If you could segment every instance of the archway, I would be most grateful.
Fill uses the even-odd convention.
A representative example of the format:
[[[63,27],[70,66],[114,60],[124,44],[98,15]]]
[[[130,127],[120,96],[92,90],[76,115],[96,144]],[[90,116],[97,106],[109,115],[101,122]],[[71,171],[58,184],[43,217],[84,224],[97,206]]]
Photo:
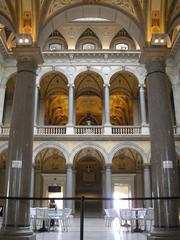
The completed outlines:
[[[76,125],[101,125],[102,123],[103,101],[103,81],[100,75],[94,72],[90,71],[80,73],[76,78],[75,81],[75,87],[76,109]]]
[[[110,83],[110,120],[112,125],[138,125],[139,123],[139,112],[137,95],[138,87],[138,82],[136,78],[131,73],[123,71],[124,72],[118,72],[114,74],[111,78]]]
[[[119,150],[115,153],[113,158],[112,161],[112,173],[113,191],[114,197],[129,198],[127,197],[142,196],[143,194],[143,159],[139,152],[138,153],[135,149],[127,147],[129,148],[123,148]],[[114,201],[114,207],[117,209],[124,208],[128,208],[134,206],[138,207],[142,206],[142,202],[140,201],[130,202],[132,201],[121,201],[117,200],[119,201]]]
[[[12,109],[13,103],[13,99],[15,88],[16,78],[16,74],[13,74],[9,79],[7,82],[6,87],[5,102],[5,106],[3,120],[4,125],[10,125],[11,119]]]
[[[39,116],[39,120],[40,124],[51,125],[66,125],[68,121],[68,88],[67,86],[68,82],[66,78],[62,73],[58,72],[52,72],[47,74],[42,78],[42,79],[40,83],[40,101]]]
[[[5,192],[4,193],[5,187],[5,179],[6,165],[8,158],[8,149],[3,150],[0,154],[0,195],[3,196]],[[4,206],[4,200],[1,199],[0,202],[0,206]]]
[[[45,148],[38,153],[35,159],[35,164],[34,185],[34,196],[37,197],[41,196],[48,197],[62,197],[65,195],[66,181],[66,161],[64,156],[62,152],[61,153],[58,149],[52,148]],[[47,206],[49,202],[44,202],[36,201],[35,204],[37,206]],[[55,202],[58,208],[63,208],[64,203],[60,200]]]
[[[102,197],[103,191],[102,183],[103,184],[102,174],[104,159],[102,155],[99,151],[95,149],[90,147],[86,147],[78,152],[75,156],[74,159],[74,167],[76,171],[75,192],[75,196],[78,197],[82,196],[89,197]],[[102,202],[100,201],[92,201],[90,200],[85,202],[85,210],[86,214],[90,215],[97,214],[101,214],[102,210]],[[80,203],[77,201],[75,204],[75,210],[77,213],[80,209]]]

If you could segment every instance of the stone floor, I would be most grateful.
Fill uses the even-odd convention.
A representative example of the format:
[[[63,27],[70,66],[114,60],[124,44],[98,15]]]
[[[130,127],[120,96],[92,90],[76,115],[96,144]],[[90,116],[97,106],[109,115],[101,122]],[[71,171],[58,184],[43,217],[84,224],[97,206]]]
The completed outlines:
[[[84,240],[147,240],[147,236],[146,233],[131,233],[126,230],[128,229],[123,228],[119,228],[119,225],[117,221],[114,221],[112,227],[106,227],[105,224],[104,219],[100,218],[86,218],[85,221],[84,230],[85,228],[84,235]],[[41,233],[37,233],[36,238],[38,240],[79,240],[80,238],[79,228],[80,224],[79,222],[79,218],[74,218],[72,221],[71,225],[68,232],[62,232],[60,228],[56,227],[55,231]]]

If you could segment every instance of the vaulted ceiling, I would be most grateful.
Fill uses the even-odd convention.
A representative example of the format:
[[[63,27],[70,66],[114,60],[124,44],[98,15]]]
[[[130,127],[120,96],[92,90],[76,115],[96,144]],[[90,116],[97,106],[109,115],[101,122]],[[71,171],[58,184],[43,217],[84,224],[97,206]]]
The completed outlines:
[[[69,14],[71,14],[71,21],[74,14],[73,9],[76,8],[76,16],[80,10],[84,6],[92,7],[97,6],[97,10],[100,15],[101,7],[107,7],[102,11],[104,16],[107,9],[109,17],[113,16],[115,23],[118,17],[118,12],[122,12],[122,23],[123,21],[123,17],[129,19],[135,24],[142,34],[145,41],[150,41],[152,33],[155,32],[163,33],[167,32],[172,34],[173,29],[180,25],[180,0],[7,0],[0,0],[0,23],[2,24],[15,33],[31,33],[33,37],[34,42],[38,42],[41,37],[41,33],[47,32],[46,26],[49,24],[55,24],[56,17],[65,14],[68,22]],[[89,12],[92,13],[92,17],[97,17],[97,11]],[[87,7],[82,14],[86,15],[88,11]],[[114,9],[117,12],[113,15]],[[61,25],[61,20],[58,24]],[[66,15],[67,10],[68,14]]]

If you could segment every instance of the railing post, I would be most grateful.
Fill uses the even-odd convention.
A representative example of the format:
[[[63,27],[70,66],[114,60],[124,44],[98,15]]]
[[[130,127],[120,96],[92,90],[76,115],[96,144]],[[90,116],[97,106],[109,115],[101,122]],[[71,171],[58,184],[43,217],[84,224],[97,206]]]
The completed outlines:
[[[83,240],[84,238],[84,201],[85,197],[83,196],[81,196],[80,203],[80,240]]]

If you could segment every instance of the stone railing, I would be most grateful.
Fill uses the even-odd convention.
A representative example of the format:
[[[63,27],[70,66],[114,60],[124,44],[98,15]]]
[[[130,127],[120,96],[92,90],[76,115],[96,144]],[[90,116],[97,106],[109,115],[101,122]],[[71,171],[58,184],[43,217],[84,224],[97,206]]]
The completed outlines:
[[[141,127],[139,126],[112,126],[112,134],[115,135],[140,135],[141,133]]]
[[[37,135],[61,135],[66,134],[66,126],[38,126],[34,128],[34,134]]]
[[[104,127],[102,126],[75,126],[75,134],[80,135],[100,135],[104,134]]]
[[[60,135],[64,135],[68,134],[66,132],[67,129],[66,126],[37,126],[35,127],[34,128],[34,135],[37,136],[47,136]],[[104,126],[74,126],[74,130],[72,135],[107,135],[104,130]],[[112,133],[108,135],[144,135],[143,131],[141,130],[144,129],[140,126],[112,126],[111,129],[112,129]],[[9,135],[10,127],[8,126],[0,126],[0,135],[3,136],[7,136]],[[179,135],[178,126],[174,126],[173,128],[174,132],[175,135]],[[149,133],[144,133],[147,135],[149,135]]]

